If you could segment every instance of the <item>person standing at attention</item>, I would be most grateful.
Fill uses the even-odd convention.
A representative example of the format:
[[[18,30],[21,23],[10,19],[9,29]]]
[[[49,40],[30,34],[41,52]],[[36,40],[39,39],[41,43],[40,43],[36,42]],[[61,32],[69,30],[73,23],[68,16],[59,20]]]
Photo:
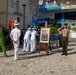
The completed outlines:
[[[35,27],[34,29],[33,27],[33,30],[31,34],[31,51],[32,53],[36,52],[36,36],[38,36],[38,34]]]
[[[11,29],[10,37],[13,42],[14,50],[14,60],[17,60],[18,58],[18,53],[19,45],[19,41],[21,34],[21,32],[19,28],[18,30],[19,24],[20,23],[15,23],[14,26],[15,27],[12,31]]]
[[[68,37],[69,38],[69,34],[70,34],[69,29],[67,28],[67,24],[64,24],[64,26],[58,29],[59,32],[61,30],[61,35],[62,35],[62,48],[63,48],[63,52],[62,55],[66,55],[67,56]],[[61,29],[62,29],[62,30]]]
[[[27,30],[24,36],[24,40],[23,51],[29,51],[30,40],[31,32],[31,28],[27,28],[29,29]]]

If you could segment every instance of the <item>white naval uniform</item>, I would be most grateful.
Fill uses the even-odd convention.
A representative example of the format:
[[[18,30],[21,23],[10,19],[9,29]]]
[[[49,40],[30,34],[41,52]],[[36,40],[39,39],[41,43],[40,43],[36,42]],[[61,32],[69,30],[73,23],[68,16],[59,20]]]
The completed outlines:
[[[24,36],[24,40],[23,51],[29,51],[30,40],[31,30],[27,30]]]
[[[13,31],[12,29],[10,34],[12,37],[14,41],[15,40],[16,41],[21,34],[21,33],[20,29],[16,28],[14,28]],[[19,43],[19,39],[17,43],[16,44],[13,40],[14,51],[14,60],[18,59],[18,55]]]
[[[31,34],[31,52],[35,52],[36,50],[36,36],[38,36],[38,34],[36,30],[33,30]]]

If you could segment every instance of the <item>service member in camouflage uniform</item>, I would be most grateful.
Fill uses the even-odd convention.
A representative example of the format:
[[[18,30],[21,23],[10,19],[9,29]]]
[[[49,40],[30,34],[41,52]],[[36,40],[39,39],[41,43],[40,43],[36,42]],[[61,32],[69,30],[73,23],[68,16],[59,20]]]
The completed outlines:
[[[67,55],[67,51],[68,41],[69,33],[69,29],[68,29],[66,24],[64,24],[64,26],[60,28],[59,28],[58,32],[59,31],[61,30],[62,40],[62,45],[63,51],[62,55]]]
[[[2,27],[0,25],[0,48],[3,52],[5,57],[7,57],[6,51],[5,42],[4,36],[2,31]]]

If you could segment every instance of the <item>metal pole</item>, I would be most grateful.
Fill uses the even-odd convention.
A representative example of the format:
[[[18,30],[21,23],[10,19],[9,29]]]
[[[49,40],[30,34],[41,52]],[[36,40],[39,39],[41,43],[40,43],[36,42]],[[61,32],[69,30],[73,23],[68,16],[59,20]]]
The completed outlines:
[[[25,4],[21,5],[23,6],[23,29],[25,29],[25,9],[26,5]]]
[[[25,30],[25,7],[23,7],[23,27]]]
[[[65,13],[63,11],[61,14],[62,17],[61,18],[62,26],[64,24],[65,20]]]
[[[8,27],[8,0],[7,1],[7,5],[6,16],[6,30]]]

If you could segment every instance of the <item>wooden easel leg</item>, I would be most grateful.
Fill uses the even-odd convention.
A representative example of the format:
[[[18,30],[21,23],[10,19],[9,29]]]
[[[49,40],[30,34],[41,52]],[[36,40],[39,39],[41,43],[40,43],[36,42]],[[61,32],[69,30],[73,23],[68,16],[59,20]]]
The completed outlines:
[[[58,40],[56,40],[56,45],[58,51]]]
[[[46,49],[45,49],[47,54],[49,54],[48,45],[47,43],[46,45]]]
[[[38,51],[40,55],[40,51],[42,48],[42,44],[40,42],[40,44],[39,51]]]
[[[49,46],[50,52],[52,52],[51,43],[49,41]]]

